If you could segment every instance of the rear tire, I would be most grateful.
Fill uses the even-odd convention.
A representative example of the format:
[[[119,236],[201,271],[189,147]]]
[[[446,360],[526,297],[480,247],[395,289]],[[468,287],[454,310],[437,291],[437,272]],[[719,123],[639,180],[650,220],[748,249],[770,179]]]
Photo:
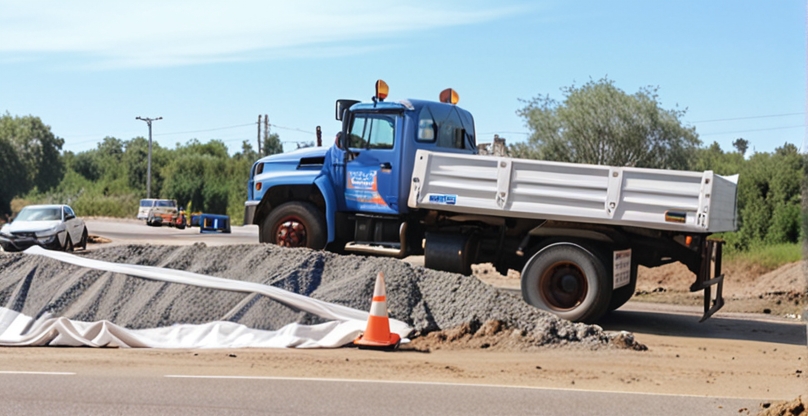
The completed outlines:
[[[304,247],[318,250],[325,248],[327,237],[325,220],[322,213],[311,203],[299,201],[291,201],[283,204],[274,209],[262,222],[259,233],[261,241],[287,247]]]
[[[570,243],[556,243],[542,249],[529,259],[522,272],[522,294],[526,302],[534,306],[551,312],[563,319],[590,323],[598,320],[607,310],[611,296],[611,282],[602,261],[594,254],[581,246]]]

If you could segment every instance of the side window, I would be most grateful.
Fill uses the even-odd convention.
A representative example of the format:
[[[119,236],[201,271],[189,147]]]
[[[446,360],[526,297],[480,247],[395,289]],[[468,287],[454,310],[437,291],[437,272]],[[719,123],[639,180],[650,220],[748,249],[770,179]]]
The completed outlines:
[[[463,149],[466,147],[465,142],[465,131],[463,128],[463,124],[456,110],[452,110],[446,120],[442,121],[439,125],[438,132],[437,145],[440,147]]]
[[[423,142],[431,142],[435,141],[436,133],[436,124],[433,116],[431,112],[428,107],[424,107],[421,112],[419,117],[418,132],[417,140]]]
[[[394,145],[395,129],[395,117],[391,115],[381,114],[359,114],[354,117],[350,131],[349,142],[349,147],[354,148],[381,149],[392,149]]]
[[[65,209],[65,217],[69,216],[71,217],[75,217],[75,213],[73,212],[71,208],[66,206]]]

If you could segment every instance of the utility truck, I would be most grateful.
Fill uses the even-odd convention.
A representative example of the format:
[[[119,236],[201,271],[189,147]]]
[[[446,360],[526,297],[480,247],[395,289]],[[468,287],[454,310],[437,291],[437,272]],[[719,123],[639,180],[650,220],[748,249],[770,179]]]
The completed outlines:
[[[525,302],[569,320],[591,322],[628,301],[635,291],[638,265],[652,267],[680,261],[696,275],[690,291],[704,290],[704,321],[722,307],[721,240],[708,238],[712,233],[736,230],[736,175],[727,177],[711,173],[565,163],[478,155],[472,114],[456,105],[460,97],[452,88],[440,92],[440,102],[418,100],[386,101],[388,86],[379,79],[372,102],[336,100],[336,119],[342,121],[342,129],[331,148],[308,148],[262,158],[251,167],[245,211],[245,224],[258,224],[260,241],[279,245],[400,258],[422,254],[427,268],[470,275],[472,264],[491,262],[503,275],[510,269],[521,271],[521,291]]]

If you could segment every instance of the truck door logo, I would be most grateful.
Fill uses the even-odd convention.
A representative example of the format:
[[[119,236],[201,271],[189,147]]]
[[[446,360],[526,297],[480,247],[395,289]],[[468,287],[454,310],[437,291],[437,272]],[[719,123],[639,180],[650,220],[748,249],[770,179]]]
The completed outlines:
[[[382,205],[386,208],[387,204],[378,192],[377,175],[377,171],[373,170],[371,171],[349,171],[347,187],[345,194],[346,200],[353,201],[361,204]]]

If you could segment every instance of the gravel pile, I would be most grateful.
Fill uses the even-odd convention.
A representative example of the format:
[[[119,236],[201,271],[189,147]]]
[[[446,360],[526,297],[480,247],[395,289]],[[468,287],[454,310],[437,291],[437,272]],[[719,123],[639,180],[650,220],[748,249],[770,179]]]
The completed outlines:
[[[206,246],[198,243],[189,246],[124,245],[93,250],[80,255],[103,261],[165,267],[232,279],[263,283],[315,298],[364,310],[369,310],[376,274],[384,271],[390,316],[408,323],[421,335],[460,328],[466,339],[473,338],[480,328],[479,337],[506,334],[511,346],[515,336],[524,347],[571,344],[593,347],[616,345],[626,348],[637,348],[630,334],[607,334],[597,326],[571,323],[529,306],[514,294],[498,290],[472,277],[431,270],[394,259],[343,255],[304,249],[286,249],[269,245]],[[139,329],[182,323],[197,324],[218,320],[238,322],[253,328],[274,330],[293,322],[309,324],[322,322],[319,318],[291,308],[262,296],[200,288],[177,284],[159,282],[73,266],[46,258],[18,253],[0,253],[0,305],[36,317],[46,312],[76,320],[88,321],[107,320],[128,328]]]

